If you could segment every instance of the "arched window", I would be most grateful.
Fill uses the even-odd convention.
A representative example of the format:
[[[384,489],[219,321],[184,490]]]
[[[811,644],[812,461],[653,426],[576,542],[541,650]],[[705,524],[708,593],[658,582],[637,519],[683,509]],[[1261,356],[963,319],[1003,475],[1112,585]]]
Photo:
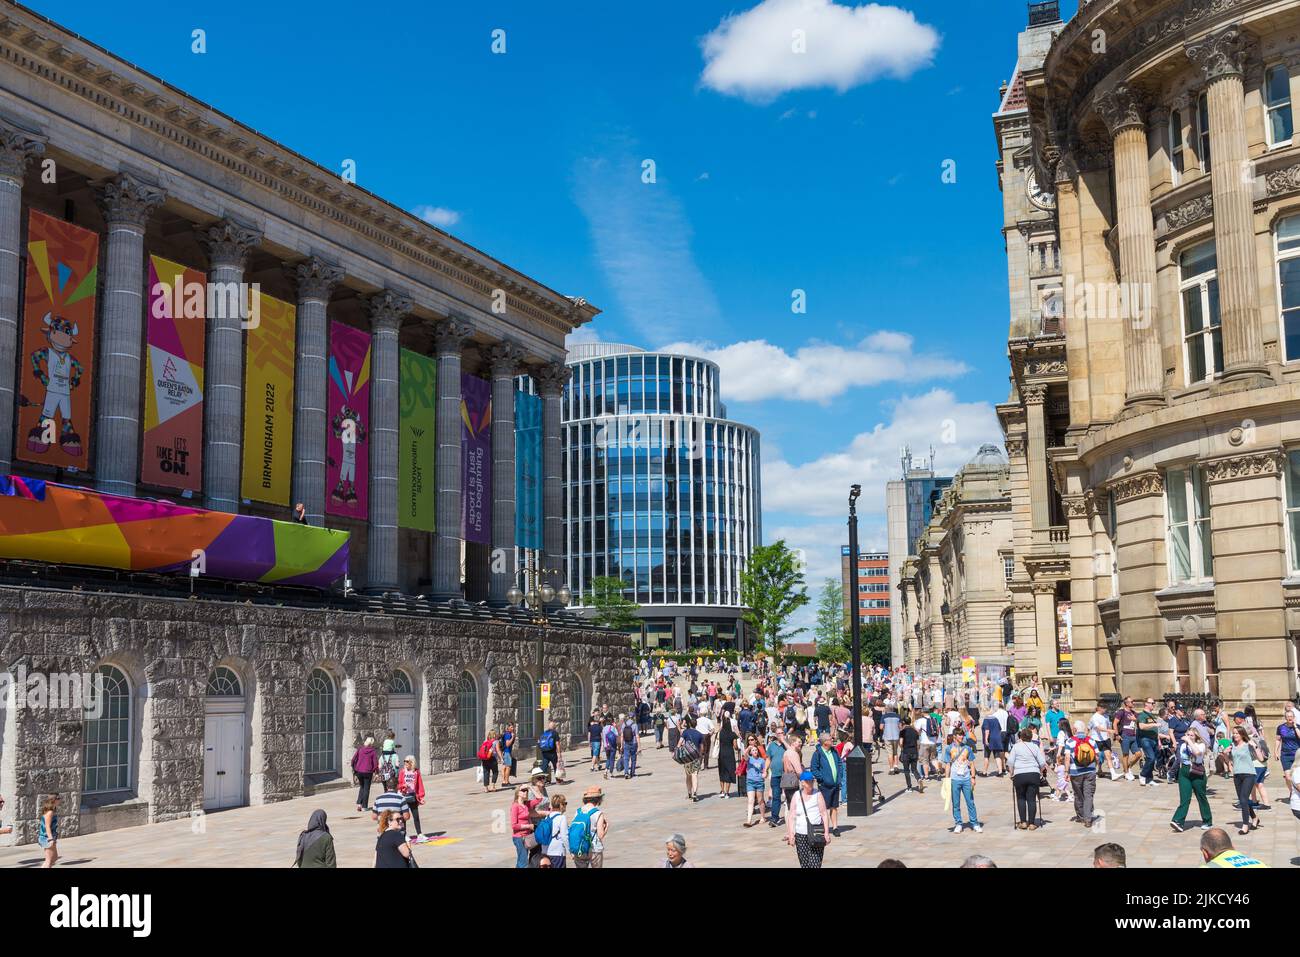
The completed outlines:
[[[411,680],[405,671],[398,669],[391,673],[388,685],[388,694],[404,694],[408,695],[413,693]]]
[[[83,791],[87,794],[125,789],[130,786],[131,698],[130,686],[125,675],[116,667],[105,665],[96,670],[96,680],[101,684],[97,690],[102,699],[98,717],[88,719],[85,726]]]
[[[466,672],[461,674],[458,685],[457,720],[458,754],[460,761],[471,761],[475,758],[482,735],[479,723],[478,685],[473,676]]]
[[[207,683],[206,694],[213,697],[238,697],[243,695],[241,682],[237,674],[229,667],[219,666],[210,675]]]
[[[585,689],[581,678],[575,674],[570,677],[571,696],[570,697],[571,705],[570,734],[575,739],[585,737],[587,722],[590,711],[586,700]]]
[[[1009,610],[1003,613],[1002,620],[1002,627],[1004,647],[1009,648],[1014,647],[1015,641],[1014,616],[1012,611]]]
[[[518,718],[517,731],[521,740],[532,741],[538,736],[537,725],[537,706],[536,691],[533,681],[529,675],[524,674],[520,677]]]
[[[337,729],[337,696],[335,682],[329,674],[320,669],[315,669],[308,678],[306,704],[305,767],[307,773],[323,773],[337,770],[336,751]]]

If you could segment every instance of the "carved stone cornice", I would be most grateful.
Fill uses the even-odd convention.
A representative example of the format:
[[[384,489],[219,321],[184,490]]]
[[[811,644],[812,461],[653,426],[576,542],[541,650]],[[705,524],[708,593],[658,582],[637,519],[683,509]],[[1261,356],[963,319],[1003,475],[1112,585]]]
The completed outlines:
[[[1124,82],[1119,82],[1109,89],[1098,94],[1094,100],[1094,106],[1113,138],[1124,130],[1132,128],[1146,129],[1147,97],[1139,90]]]
[[[1060,185],[1073,184],[1078,181],[1079,169],[1077,160],[1073,151],[1067,150],[1062,153],[1055,166],[1053,177],[1056,184]]]
[[[1086,495],[1069,495],[1060,497],[1067,518],[1088,518],[1090,514],[1089,504]]]
[[[558,397],[562,392],[563,388],[572,376],[572,369],[562,363],[549,363],[537,368],[533,373],[533,377],[537,384],[539,393],[544,397]]]
[[[261,242],[263,235],[260,230],[229,219],[224,219],[214,224],[197,228],[198,238],[208,255],[210,268],[232,267],[241,269],[245,266],[249,252]]]
[[[21,182],[30,160],[45,153],[46,137],[0,121],[0,176]]]
[[[486,351],[485,357],[489,366],[492,378],[508,377],[512,378],[518,373],[519,367],[525,355],[524,350],[514,342],[504,341],[492,345]]]
[[[313,256],[300,263],[286,265],[285,274],[296,283],[299,301],[310,299],[328,302],[333,290],[345,277],[345,270],[318,257]]]
[[[1169,230],[1178,230],[1213,217],[1213,195],[1207,194],[1187,200],[1167,211],[1164,215],[1166,225]]]
[[[1025,376],[1034,376],[1053,377],[1066,375],[1068,371],[1066,359],[1062,358],[1044,358],[1042,359],[1030,359],[1025,362],[1024,370]]]
[[[377,333],[382,332],[399,332],[404,317],[410,313],[414,304],[411,299],[389,289],[386,289],[369,298],[366,303],[373,331]]]
[[[469,322],[459,317],[451,317],[436,324],[433,335],[437,353],[441,355],[460,352],[464,341],[472,335],[473,328]]]
[[[1287,167],[1267,172],[1264,177],[1268,196],[1272,197],[1300,190],[1300,163]]]
[[[1200,68],[1207,81],[1212,82],[1228,76],[1243,76],[1246,66],[1246,39],[1239,25],[1232,24],[1185,45],[1185,52],[1190,61]]]
[[[1136,498],[1155,495],[1163,495],[1165,489],[1162,473],[1152,470],[1142,472],[1119,480],[1108,485],[1107,490],[1117,504]]]
[[[1042,405],[1046,402],[1047,388],[1043,385],[1034,385],[1030,384],[1022,388],[1021,393],[1023,401],[1027,405]]]
[[[1279,449],[1268,449],[1263,451],[1215,459],[1202,463],[1208,482],[1215,482],[1266,475],[1281,475],[1286,467],[1286,457],[1284,452]]]
[[[108,224],[114,226],[128,225],[143,229],[154,209],[166,199],[164,191],[150,184],[145,183],[129,173],[122,173],[98,184],[94,188],[95,198]]]
[[[1009,437],[1006,440],[1005,445],[1009,458],[1016,457],[1022,457],[1026,454],[1027,446],[1027,439],[1023,436]]]

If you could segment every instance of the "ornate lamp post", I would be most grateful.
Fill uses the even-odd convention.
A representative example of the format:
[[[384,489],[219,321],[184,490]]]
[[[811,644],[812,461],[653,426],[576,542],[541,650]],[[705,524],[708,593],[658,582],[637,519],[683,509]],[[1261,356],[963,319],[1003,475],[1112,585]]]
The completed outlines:
[[[849,494],[849,515],[848,519],[849,549],[852,668],[854,748],[846,760],[847,816],[869,816],[872,810],[871,803],[872,786],[870,761],[863,747],[862,731],[863,715],[860,628],[858,609],[858,534],[856,502],[861,492],[861,485],[853,484]]]
[[[563,580],[562,569],[539,567],[535,553],[520,571],[523,578],[524,590],[513,584],[506,594],[507,603],[513,608],[523,608],[531,613],[531,623],[539,627],[536,645],[537,703],[537,741],[536,762],[539,767],[541,763],[540,739],[546,724],[546,711],[542,705],[541,687],[545,682],[543,671],[545,639],[550,620],[550,612],[562,609],[572,601],[572,592]],[[557,588],[548,582],[552,578],[560,583]]]

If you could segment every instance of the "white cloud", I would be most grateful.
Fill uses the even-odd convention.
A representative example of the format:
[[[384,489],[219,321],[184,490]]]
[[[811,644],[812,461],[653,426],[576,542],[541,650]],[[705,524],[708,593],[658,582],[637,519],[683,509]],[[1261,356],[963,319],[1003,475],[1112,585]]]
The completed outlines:
[[[858,503],[860,548],[864,551],[887,551],[887,534],[884,511],[885,483],[900,477],[899,448],[909,444],[918,458],[924,458],[932,445],[936,453],[935,468],[940,475],[950,475],[973,458],[982,443],[1002,444],[1001,432],[992,406],[987,403],[959,403],[949,390],[935,389],[921,396],[905,396],[892,407],[892,419],[854,437],[848,445],[807,463],[795,465],[775,456],[766,457],[762,467],[765,544],[782,539],[803,557],[811,604],[797,612],[792,623],[810,629],[804,640],[810,640],[815,623],[815,602],[825,579],[841,577],[840,548],[848,543],[847,498],[850,485],[862,484],[862,495]],[[766,521],[766,515],[780,516],[776,521]]]
[[[602,341],[599,330],[590,325],[583,325],[571,333],[568,334],[565,341],[566,349],[570,349],[575,345]]]
[[[846,515],[848,489],[854,483],[863,485],[858,510],[863,519],[876,515],[883,522],[885,482],[901,477],[900,448],[908,444],[917,458],[926,457],[931,446],[936,451],[935,469],[941,474],[952,474],[972,459],[982,444],[993,443],[1001,447],[1002,433],[990,402],[961,403],[949,390],[937,388],[919,396],[903,396],[892,406],[892,419],[854,437],[848,445],[798,466],[780,458],[769,458],[762,463],[762,492],[764,511],[819,518]]]
[[[719,92],[764,103],[789,90],[829,87],[841,92],[883,76],[905,78],[931,63],[941,41],[935,28],[919,22],[911,11],[875,3],[848,7],[828,0],[763,0],[753,9],[726,17],[701,42],[705,63],[701,79],[704,85]],[[803,52],[795,52],[802,37]]]
[[[459,222],[462,215],[457,211],[442,207],[426,205],[418,205],[412,209],[412,213],[427,222],[440,228],[447,229]]]
[[[926,379],[959,377],[968,370],[963,362],[931,354],[914,354],[912,336],[892,331],[879,331],[851,347],[819,342],[800,347],[792,354],[764,340],[750,340],[719,347],[707,343],[679,342],[664,347],[664,351],[682,352],[712,360],[721,367],[727,400],[752,401],[774,398],[825,403],[851,389],[894,381],[918,382]]]
[[[694,259],[691,249],[692,228],[684,210],[660,172],[656,183],[642,182],[642,159],[636,157],[630,144],[618,144],[606,157],[581,159],[577,167],[575,197],[590,226],[597,259],[628,323],[646,339],[681,336],[687,329],[719,324],[719,309],[711,288]]]

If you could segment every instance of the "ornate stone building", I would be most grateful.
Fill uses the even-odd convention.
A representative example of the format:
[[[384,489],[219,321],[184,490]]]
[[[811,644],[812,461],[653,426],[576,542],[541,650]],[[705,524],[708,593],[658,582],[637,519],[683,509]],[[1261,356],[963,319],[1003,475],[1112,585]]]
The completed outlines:
[[[90,466],[72,476],[48,465],[23,463],[25,475],[93,486],[104,493],[181,501],[181,494],[145,484],[140,472],[145,295],[150,254],[206,271],[209,283],[248,283],[296,307],[291,498],[304,504],[307,522],[350,532],[353,580],[404,605],[409,614],[273,609],[249,604],[92,596],[87,592],[0,590],[0,673],[98,672],[109,690],[109,713],[94,718],[0,705],[0,788],[18,822],[35,821],[37,794],[60,791],[68,833],[282,798],[343,782],[341,772],[360,739],[391,725],[428,770],[445,770],[471,758],[486,725],[517,718],[534,735],[539,679],[551,680],[562,731],[596,699],[627,707],[632,666],[626,639],[570,621],[544,632],[504,606],[515,575],[515,436],[511,411],[517,374],[530,374],[542,399],[543,566],[564,565],[560,397],[567,379],[565,336],[599,312],[583,300],[558,293],[21,6],[0,2],[0,476],[11,473],[15,447],[17,335],[29,212],[36,211],[100,237]],[[291,508],[241,499],[245,338],[239,310],[206,318],[202,490],[184,500],[208,509],[289,520]],[[371,333],[368,515],[326,518],[327,348],[329,322]],[[436,360],[436,530],[399,527],[397,492],[399,347]],[[489,378],[496,413],[491,446],[491,543],[467,545],[462,539],[461,372]],[[512,560],[489,562],[493,550]]]
[[[1043,294],[1040,326],[1064,333],[1022,349],[1020,324],[1039,307],[1026,299],[1025,246],[1007,239],[1012,281],[1012,400],[1002,408],[1009,449],[1018,450],[1025,408],[1031,538],[1046,532],[1052,560],[1067,569],[1055,596],[1070,600],[1074,706],[1083,711],[1108,694],[1208,694],[1274,713],[1297,692],[1296,636],[1300,631],[1300,308],[1300,142],[1294,137],[1293,94],[1300,93],[1300,4],[1257,0],[1092,0],[1066,24],[1046,22],[1021,35],[1021,63],[996,126],[1018,142],[1015,176],[1003,152],[1003,194],[1019,190],[1044,213],[1031,236],[1059,248],[1059,277]],[[1035,464],[1035,441],[1046,441],[1046,475]],[[1047,424],[1044,440],[1034,439],[1034,418]]]
[[[930,521],[902,566],[900,577],[900,617],[906,640],[907,666],[916,674],[941,674],[953,688],[960,686],[963,658],[974,658],[977,677],[1000,677],[1012,664],[1016,641],[1008,570],[1013,556],[1012,477],[1007,463],[996,446],[983,446],[975,458],[958,472],[932,509]]]

